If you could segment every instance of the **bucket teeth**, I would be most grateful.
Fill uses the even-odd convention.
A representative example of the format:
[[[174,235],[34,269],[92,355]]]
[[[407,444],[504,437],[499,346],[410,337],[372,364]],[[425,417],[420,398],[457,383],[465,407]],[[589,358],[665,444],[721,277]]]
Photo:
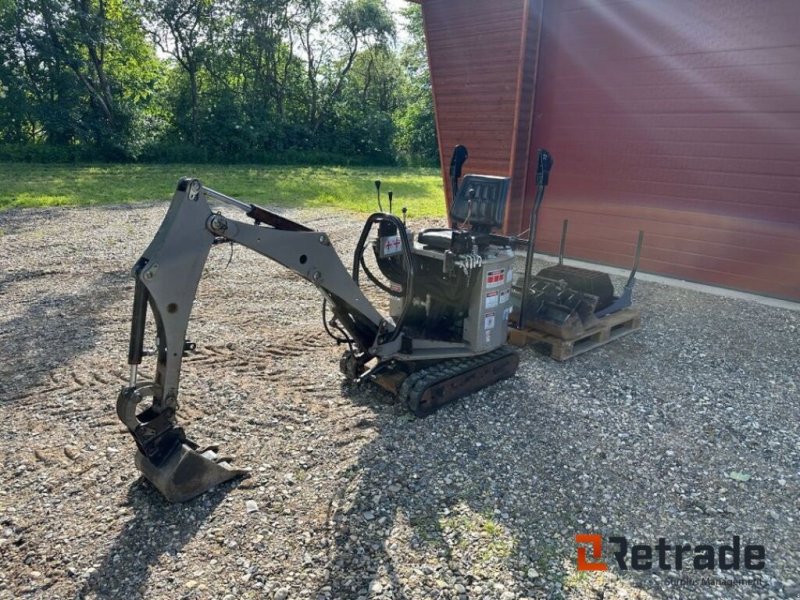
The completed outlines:
[[[233,468],[226,458],[218,456],[214,450],[209,448],[200,453],[189,443],[180,444],[164,461],[155,466],[142,452],[137,452],[135,461],[137,467],[148,480],[171,502],[184,502],[197,496],[220,484],[235,478],[248,475],[249,470]]]

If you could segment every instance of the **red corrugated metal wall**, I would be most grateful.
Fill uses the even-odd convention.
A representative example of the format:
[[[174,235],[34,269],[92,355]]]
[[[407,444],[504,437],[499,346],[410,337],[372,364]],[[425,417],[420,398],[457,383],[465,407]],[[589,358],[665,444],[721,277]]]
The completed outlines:
[[[800,301],[800,3],[795,0],[672,0],[668,2],[604,0],[545,0],[530,157],[531,162],[539,145],[548,148],[555,156],[555,166],[541,215],[538,249],[555,253],[562,219],[570,219],[569,256],[624,266],[630,263],[638,228],[646,231],[642,270]],[[532,200],[534,187],[532,170],[528,173],[527,202]],[[526,229],[525,218],[507,225],[512,232]],[[442,85],[434,71],[434,85],[438,94]]]
[[[457,143],[466,145],[470,152],[468,171],[496,175],[509,175],[516,129],[520,70],[523,63],[520,59],[525,43],[524,24],[528,23],[526,2],[519,0],[494,0],[489,7],[484,0],[425,0],[422,4],[430,67],[432,72],[440,151],[445,182],[452,150]],[[517,205],[521,204],[525,181],[517,178]],[[526,147],[530,129],[524,130]],[[445,185],[449,202],[449,186]],[[523,161],[521,176],[525,173]]]

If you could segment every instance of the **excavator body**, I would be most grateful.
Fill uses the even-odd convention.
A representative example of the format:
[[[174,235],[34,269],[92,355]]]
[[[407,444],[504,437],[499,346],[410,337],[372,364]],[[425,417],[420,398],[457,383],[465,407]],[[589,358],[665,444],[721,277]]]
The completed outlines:
[[[117,397],[117,413],[137,444],[136,466],[169,501],[185,501],[248,471],[233,467],[230,460],[217,454],[217,448],[203,448],[187,437],[177,420],[179,384],[182,358],[195,347],[186,336],[197,287],[212,246],[228,242],[242,245],[287,267],[319,289],[323,302],[323,325],[336,342],[348,346],[339,363],[346,378],[358,382],[373,382],[397,395],[418,416],[426,416],[441,406],[515,374],[519,356],[505,344],[511,307],[513,239],[492,232],[501,226],[509,187],[508,178],[460,174],[468,152],[459,146],[450,165],[454,200],[450,215],[452,227],[411,233],[402,219],[381,211],[368,217],[355,250],[351,272],[345,268],[327,235],[253,204],[243,202],[206,187],[198,179],[181,179],[160,229],[132,270],[135,283],[129,354],[130,380]],[[145,328],[149,313],[155,324],[154,377],[141,381],[138,369],[144,358]],[[360,287],[361,274],[390,296],[390,314],[384,317],[369,301]],[[240,210],[252,223],[228,217],[210,207],[213,201]]]

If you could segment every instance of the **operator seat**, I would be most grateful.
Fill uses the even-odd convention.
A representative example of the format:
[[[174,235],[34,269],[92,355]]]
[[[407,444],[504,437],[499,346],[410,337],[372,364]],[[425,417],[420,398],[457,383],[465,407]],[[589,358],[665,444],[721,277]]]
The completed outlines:
[[[450,212],[450,217],[453,228],[437,228],[422,230],[417,236],[417,241],[425,247],[443,251],[451,249],[454,232],[468,230],[476,234],[491,234],[492,230],[502,227],[511,180],[507,177],[467,174],[463,178],[456,191]]]

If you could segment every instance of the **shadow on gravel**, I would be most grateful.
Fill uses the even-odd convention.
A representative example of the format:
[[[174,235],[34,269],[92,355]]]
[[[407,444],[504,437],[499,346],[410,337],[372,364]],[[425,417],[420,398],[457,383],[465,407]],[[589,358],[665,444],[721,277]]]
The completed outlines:
[[[797,340],[795,313],[692,294],[691,311],[678,322],[673,309],[680,292],[642,285],[643,305],[652,307],[646,329],[614,346],[560,364],[524,348],[518,375],[445,407],[431,417],[416,420],[382,391],[344,386],[341,394],[371,413],[367,420],[376,433],[361,449],[332,503],[329,519],[332,542],[329,554],[326,597],[351,598],[378,596],[390,587],[395,598],[471,597],[490,598],[626,597],[630,599],[708,596],[748,598],[756,594],[795,598],[797,542],[795,538],[798,490],[797,395],[790,364],[795,364]],[[737,536],[743,544],[766,545],[770,558],[763,570],[650,569],[621,571],[613,561],[614,544],[603,544],[608,573],[576,572],[576,533],[624,536],[633,544],[655,545],[662,536],[669,544],[730,545]],[[736,331],[722,335],[716,330],[721,321]],[[667,564],[675,564],[675,550],[667,552]],[[730,314],[743,313],[731,326]],[[758,320],[764,330],[748,327]]]
[[[574,534],[583,530],[576,515],[586,515],[587,499],[581,492],[590,486],[580,469],[563,467],[574,463],[573,451],[535,419],[518,422],[513,431],[497,431],[498,439],[484,439],[470,410],[477,402],[455,403],[424,419],[415,419],[386,393],[343,386],[343,395],[373,411],[378,437],[362,448],[358,462],[350,469],[351,483],[340,488],[331,512],[332,542],[329,557],[328,593],[319,598],[369,598],[390,591],[388,597],[399,599],[430,597],[463,598],[563,597],[562,588],[583,585],[583,576],[570,571],[568,563],[574,564]],[[520,382],[514,379],[500,383],[488,393],[495,411]],[[651,598],[650,593],[633,582],[626,585],[631,598]],[[588,467],[602,473],[605,457],[599,453]],[[601,521],[603,498],[597,505],[596,523]],[[479,419],[492,419],[493,413],[484,408]],[[398,526],[411,535],[391,531]],[[547,583],[540,576],[551,575]]]
[[[97,328],[104,318],[104,313],[107,306],[129,292],[128,273],[124,269],[105,273],[83,285],[77,293],[58,293],[57,284],[53,285],[53,291],[29,302],[22,315],[6,320],[0,320],[0,402],[7,402],[25,397],[38,386],[45,383],[50,373],[55,369],[66,366],[77,356],[92,350],[96,346]],[[53,269],[10,273],[0,278],[0,304],[11,286],[18,282],[58,275],[60,271]],[[54,388],[69,386],[52,381]]]
[[[132,508],[134,515],[126,524],[98,567],[79,591],[76,597],[119,598],[134,598],[143,597],[151,566],[157,563],[161,555],[170,555],[173,559],[189,541],[193,539],[199,529],[232,489],[232,484],[226,484],[189,502],[178,504],[170,504],[150,485],[141,477],[130,485],[125,505]],[[183,585],[184,581],[170,582],[171,593]]]

